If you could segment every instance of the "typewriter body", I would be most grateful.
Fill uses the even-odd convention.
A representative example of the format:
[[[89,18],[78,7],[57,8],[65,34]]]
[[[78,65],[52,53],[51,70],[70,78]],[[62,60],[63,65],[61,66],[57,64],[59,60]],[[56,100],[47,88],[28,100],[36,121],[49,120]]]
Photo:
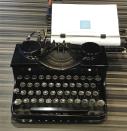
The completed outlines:
[[[106,75],[108,64],[107,52],[114,51],[123,51],[123,48],[107,48],[95,42],[86,42],[78,45],[64,41],[60,43],[55,41],[51,41],[45,37],[42,40],[39,32],[37,36],[39,38],[36,40],[31,40],[32,33],[26,40],[21,43],[16,45],[14,53],[12,60],[11,65],[13,69],[14,79],[15,83],[14,86],[11,112],[12,110],[12,120],[16,121],[20,123],[99,123],[105,120],[107,112],[106,89]],[[61,34],[61,38],[65,37],[65,34]],[[101,35],[102,39],[106,35]]]
[[[71,48],[57,46],[50,52],[44,56],[40,53],[42,56],[29,56],[27,53],[26,56],[23,54],[24,50],[29,50],[29,47],[36,46],[39,44],[34,41],[26,41],[22,44],[17,44],[12,62],[13,69],[15,82],[13,99],[12,104],[12,115],[14,120],[21,122],[25,121],[26,123],[31,121],[36,123],[41,122],[41,123],[48,122],[82,122],[86,121],[91,122],[97,122],[101,121],[105,118],[106,112],[106,102],[105,85],[105,81],[107,66],[107,61],[105,52],[105,48],[99,46],[92,42],[90,49],[89,47],[89,43],[84,44],[84,48],[78,47]],[[91,47],[96,49],[97,52],[91,52]],[[75,53],[78,54],[75,57]],[[45,44],[44,42],[40,44]],[[28,58],[27,56],[32,57]],[[69,51],[72,50],[72,52]]]

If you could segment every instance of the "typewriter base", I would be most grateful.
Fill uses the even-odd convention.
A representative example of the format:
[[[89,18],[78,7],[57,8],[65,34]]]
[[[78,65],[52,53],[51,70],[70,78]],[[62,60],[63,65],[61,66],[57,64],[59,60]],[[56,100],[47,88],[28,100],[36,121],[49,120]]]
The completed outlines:
[[[71,116],[65,115],[67,116],[56,115],[58,116],[50,116],[52,115],[48,116],[47,115],[39,116],[41,115],[37,116],[22,116],[18,117],[16,116],[12,116],[12,123],[15,124],[17,122],[23,124],[47,124],[49,123],[54,124],[56,123],[63,124],[61,123],[66,124],[64,123],[70,124],[68,123],[72,124],[75,123],[79,124],[84,123],[100,123],[104,121],[105,121],[106,117],[105,113],[104,115],[96,116],[97,117],[93,116],[79,116],[81,115],[77,116],[75,115]]]

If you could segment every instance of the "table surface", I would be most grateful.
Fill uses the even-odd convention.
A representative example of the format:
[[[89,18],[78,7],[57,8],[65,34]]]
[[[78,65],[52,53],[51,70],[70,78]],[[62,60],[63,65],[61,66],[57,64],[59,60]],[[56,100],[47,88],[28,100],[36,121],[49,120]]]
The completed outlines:
[[[27,35],[33,31],[41,30],[45,25],[45,17],[47,10],[47,0],[0,0],[0,131],[15,131],[19,130],[24,131],[35,131],[33,130],[40,131],[64,131],[71,130],[75,131],[80,130],[90,131],[94,130],[99,131],[112,131],[113,129],[116,131],[127,131],[127,66],[125,65],[113,70],[108,71],[107,80],[107,85],[108,109],[108,115],[107,119],[104,123],[100,124],[47,124],[43,125],[39,124],[33,125],[20,125],[14,126],[11,122],[11,114],[10,109],[12,96],[13,86],[14,85],[12,69],[10,68],[10,64],[15,46],[15,44],[24,40]],[[120,23],[120,28],[127,28],[127,0],[104,0],[106,1],[101,0],[95,1],[97,0],[82,0],[78,1],[74,0],[64,0],[64,3],[101,3],[99,4],[106,3],[118,3],[118,8]],[[120,64],[123,60],[125,64],[127,61],[127,53],[120,55],[115,56]]]

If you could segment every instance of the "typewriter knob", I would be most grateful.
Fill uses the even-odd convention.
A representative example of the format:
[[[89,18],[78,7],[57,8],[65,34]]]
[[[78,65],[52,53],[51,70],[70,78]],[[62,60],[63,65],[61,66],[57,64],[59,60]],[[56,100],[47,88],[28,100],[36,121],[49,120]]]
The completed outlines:
[[[39,43],[36,41],[31,41],[33,40],[29,41],[24,41],[21,46],[21,48],[24,52],[25,53],[33,53],[37,51],[40,51],[41,47]]]
[[[95,62],[97,60],[99,53],[100,55],[101,50],[100,46],[98,44],[91,42],[86,42],[88,43],[84,43],[81,47],[82,52],[84,57],[81,59],[86,62],[87,61]]]
[[[82,46],[82,52],[89,56],[94,56],[99,54],[100,52],[100,46],[97,44],[93,42],[86,42],[88,43],[84,43]]]

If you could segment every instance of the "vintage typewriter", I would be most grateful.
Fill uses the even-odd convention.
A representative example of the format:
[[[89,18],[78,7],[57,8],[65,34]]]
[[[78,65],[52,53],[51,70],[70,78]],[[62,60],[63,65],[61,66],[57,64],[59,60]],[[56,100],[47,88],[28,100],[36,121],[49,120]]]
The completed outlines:
[[[118,51],[120,52],[125,51],[126,40],[124,36],[123,38],[122,46],[118,47],[105,47],[93,41],[80,44],[75,44],[67,42],[63,40],[63,42],[56,42],[55,40],[51,41],[47,36],[45,30],[43,30],[43,35],[39,32],[34,32],[28,36],[26,40],[21,43],[16,45],[14,53],[12,60],[11,65],[13,69],[15,85],[14,86],[12,104],[12,120],[21,123],[98,123],[104,121],[106,117],[107,112],[106,91],[106,75],[108,64],[108,57],[106,56],[107,52]],[[34,34],[37,34],[37,40],[33,40],[31,39]],[[61,39],[66,37],[65,34],[60,34]],[[99,38],[103,39],[106,37],[103,33]],[[127,31],[121,31],[122,35]]]

